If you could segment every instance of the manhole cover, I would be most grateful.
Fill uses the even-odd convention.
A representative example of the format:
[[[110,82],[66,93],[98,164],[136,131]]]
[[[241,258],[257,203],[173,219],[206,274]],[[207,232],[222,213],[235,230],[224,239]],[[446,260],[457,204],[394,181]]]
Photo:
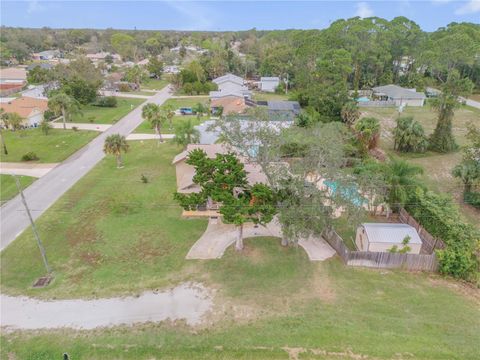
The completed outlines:
[[[33,285],[34,288],[39,288],[43,287],[48,286],[52,279],[52,277],[48,276],[44,276],[46,277],[41,277],[38,279],[36,281]]]

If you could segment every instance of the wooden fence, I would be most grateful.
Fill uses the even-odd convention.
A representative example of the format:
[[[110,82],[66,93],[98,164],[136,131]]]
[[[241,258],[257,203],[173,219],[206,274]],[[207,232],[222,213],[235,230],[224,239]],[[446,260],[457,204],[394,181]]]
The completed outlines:
[[[427,254],[406,254],[383,252],[352,251],[347,248],[342,238],[333,230],[324,230],[322,236],[336,251],[346,265],[355,266],[361,266],[377,268],[399,268],[407,270],[437,271],[438,267],[438,262],[435,253]]]
[[[415,228],[420,237],[422,241],[421,254],[431,254],[437,249],[444,249],[446,246],[444,242],[440,239],[434,237],[415,220],[405,209],[401,208],[399,212],[399,218],[402,223],[407,224]]]

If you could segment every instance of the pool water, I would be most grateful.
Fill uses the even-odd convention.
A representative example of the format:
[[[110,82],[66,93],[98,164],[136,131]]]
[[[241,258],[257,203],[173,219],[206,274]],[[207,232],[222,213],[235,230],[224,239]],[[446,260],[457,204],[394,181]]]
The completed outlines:
[[[359,102],[368,102],[371,100],[367,97],[359,97],[361,98],[357,98],[356,101]]]
[[[341,189],[341,196],[346,199],[350,201],[355,205],[359,207],[363,206],[365,204],[369,202],[364,198],[359,195],[358,190],[356,186],[351,186],[343,189]],[[334,195],[336,192],[338,187],[338,183],[334,181],[326,180],[325,179],[324,183],[332,192]]]

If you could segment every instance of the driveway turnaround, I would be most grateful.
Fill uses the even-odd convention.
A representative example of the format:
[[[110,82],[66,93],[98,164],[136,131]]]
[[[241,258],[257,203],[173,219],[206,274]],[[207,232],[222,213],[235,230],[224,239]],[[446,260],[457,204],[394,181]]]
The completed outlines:
[[[132,132],[143,120],[141,116],[141,106],[139,106],[89,143],[41,178],[25,189],[24,193],[34,219],[39,217],[82,177],[87,173],[104,157],[103,146],[105,138],[112,134],[118,133],[125,136]],[[6,247],[30,225],[19,196],[17,196],[0,208],[0,251]],[[171,90],[168,86],[144,103],[150,103],[163,104],[171,95]]]
[[[158,140],[159,136],[155,134],[154,134],[132,133],[134,134],[129,134],[126,138],[126,140]],[[173,134],[162,134],[162,138],[165,140],[170,139],[172,139],[176,136]]]
[[[185,259],[214,259],[222,257],[226,249],[237,240],[238,231],[234,225],[222,223],[220,219],[210,219],[208,226],[205,232],[196,243],[192,246]],[[306,239],[300,239],[298,244],[306,251],[310,261],[323,261],[335,255],[335,251],[322,237],[316,238],[312,238]],[[280,223],[275,219],[265,226],[256,226],[252,223],[248,223],[244,225],[243,234],[244,238],[259,237],[282,237]]]
[[[130,325],[149,322],[157,322],[167,320],[185,320],[188,325],[196,325],[201,323],[203,315],[211,309],[213,303],[211,293],[200,284],[187,283],[178,286],[168,291],[158,292],[146,292],[136,297],[113,298],[86,300],[64,300],[42,301],[26,297],[13,297],[5,295],[0,295],[1,305],[1,327],[7,330],[27,330],[60,328],[89,329],[122,325]]]
[[[13,175],[11,174],[20,175],[40,178],[45,175],[59,164],[57,163],[41,163],[37,164],[25,163],[18,163],[2,162],[0,165],[0,174]]]
[[[107,124],[102,124],[80,123],[73,123],[67,122],[66,124],[66,128],[69,129],[76,128],[79,130],[87,130],[103,132],[110,128],[113,125]],[[53,128],[59,129],[63,129],[63,122],[59,121],[61,122],[52,122],[51,124]]]

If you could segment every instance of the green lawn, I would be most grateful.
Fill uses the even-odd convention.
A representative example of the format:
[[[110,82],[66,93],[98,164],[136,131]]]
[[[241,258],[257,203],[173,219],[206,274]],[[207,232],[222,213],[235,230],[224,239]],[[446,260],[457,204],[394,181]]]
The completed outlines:
[[[126,115],[136,107],[145,102],[145,99],[127,98],[123,98],[117,97],[118,106],[113,108],[105,107],[101,107],[90,105],[86,105],[81,108],[82,114],[75,115],[72,120],[73,122],[84,123],[107,124],[111,124],[115,123]]]
[[[362,113],[366,116],[372,116],[376,117],[381,121],[382,131],[380,142],[380,147],[390,154],[402,157],[412,163],[422,166],[424,169],[424,174],[422,178],[432,190],[452,195],[458,204],[466,220],[477,226],[480,226],[478,222],[480,215],[480,211],[470,206],[463,204],[462,197],[462,184],[460,180],[453,177],[451,174],[453,167],[461,161],[462,155],[461,149],[455,152],[446,154],[441,154],[430,152],[422,154],[403,154],[393,151],[393,138],[392,131],[396,125],[396,119],[398,115],[396,108],[379,108],[371,109],[362,108]],[[467,106],[463,106],[456,110],[453,125],[453,131],[458,144],[461,146],[467,143],[466,136],[468,123],[473,122],[476,126],[480,126],[480,110]],[[422,124],[427,135],[433,134],[437,119],[437,115],[428,105],[420,108],[412,107],[407,107],[402,115],[411,115]]]
[[[148,79],[141,84],[141,89],[149,89],[160,90],[164,88],[164,87],[168,85],[168,80],[162,79]]]
[[[93,131],[78,131],[58,129],[51,129],[48,135],[44,135],[39,128],[34,128],[17,131],[4,131],[3,134],[8,150],[8,155],[0,154],[0,160],[4,162],[20,162],[23,155],[29,152],[34,152],[39,158],[38,162],[43,163],[53,163],[62,161],[96,137],[100,133]]]
[[[157,146],[156,141],[132,142],[130,151],[125,157],[126,167],[118,170],[111,156],[104,159],[37,221],[56,279],[48,288],[32,290],[30,286],[44,271],[32,234],[27,231],[0,254],[2,293],[27,295],[46,298],[100,297],[124,294],[137,294],[147,289],[157,289],[188,281],[201,282],[215,290],[214,308],[204,325],[192,330],[181,322],[81,331],[64,330],[4,333],[1,338],[1,358],[52,359],[67,351],[73,359],[151,359],[227,359],[236,358],[289,359],[286,348],[298,348],[305,351],[298,359],[354,359],[362,355],[378,359],[475,359],[480,339],[480,314],[478,291],[431,274],[346,267],[336,258],[323,262],[310,262],[301,247],[282,248],[276,238],[246,239],[244,253],[238,254],[231,246],[221,259],[206,261],[185,260],[185,254],[206,228],[206,220],[180,219],[181,210],[171,200],[176,181],[171,160],[181,149],[170,143]],[[150,180],[146,185],[140,181],[142,173]],[[342,352],[345,356],[326,353]]]
[[[117,94],[127,95],[125,96],[132,95],[142,95],[151,96],[155,95],[155,92],[151,91],[133,91],[129,92],[121,92]]]
[[[253,99],[257,101],[273,101],[288,100],[290,95],[273,93],[260,92],[255,91],[253,94]]]
[[[204,116],[199,119],[195,116],[185,115],[177,115],[172,119],[173,129],[170,128],[168,123],[164,125],[162,131],[167,134],[174,133],[177,126],[182,123],[188,121],[189,118],[195,125],[197,125],[209,119],[209,116]],[[193,98],[185,97],[184,98],[168,99],[162,106],[172,105],[176,109],[183,107],[192,107],[198,103],[206,104],[208,100],[208,97]],[[144,121],[135,129],[134,133],[155,133],[148,121]]]
[[[18,194],[18,190],[14,178],[10,175],[6,175],[0,174],[0,201],[1,203],[5,202],[9,200]],[[27,187],[36,180],[36,178],[27,176],[18,176],[22,189]]]

